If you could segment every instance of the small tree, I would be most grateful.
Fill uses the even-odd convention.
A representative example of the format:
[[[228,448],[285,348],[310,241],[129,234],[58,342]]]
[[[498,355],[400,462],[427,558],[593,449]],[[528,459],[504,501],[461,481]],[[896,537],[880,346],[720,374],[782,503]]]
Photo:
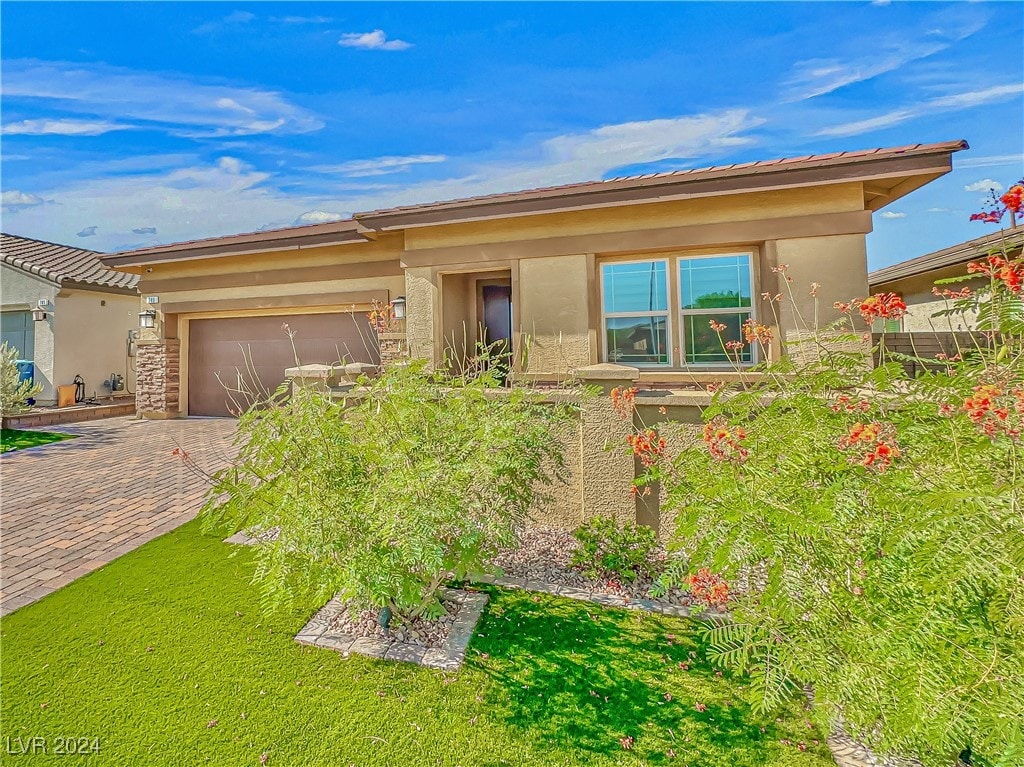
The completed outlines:
[[[341,402],[325,392],[300,388],[289,398],[281,391],[261,407],[248,410],[239,421],[240,451],[233,467],[217,473],[204,514],[240,529],[280,528],[277,539],[257,548],[259,579],[271,604],[300,591],[323,597],[336,593],[362,607],[388,608],[411,617],[439,610],[438,590],[446,581],[485,571],[498,549],[512,544],[538,496],[540,485],[551,480],[549,468],[562,465],[552,430],[566,410],[543,404],[525,390],[496,392],[489,377],[452,381],[432,377],[420,362],[392,367]]]
[[[678,512],[674,544],[691,554],[691,573],[702,566],[750,589],[729,591],[730,620],[707,629],[717,660],[751,673],[756,704],[767,710],[807,684],[815,689],[815,715],[825,729],[840,723],[881,751],[919,757],[926,765],[952,766],[958,755],[974,754],[976,764],[1024,764],[1024,342],[1020,310],[1024,284],[1024,261],[1002,251],[971,265],[969,272],[990,277],[983,291],[945,291],[953,310],[981,312],[985,339],[956,353],[918,361],[933,370],[910,379],[897,361],[871,368],[852,348],[875,320],[898,318],[907,309],[893,293],[837,305],[843,318],[828,329],[807,328],[810,363],[799,365],[790,357],[761,369],[762,376],[716,392],[700,438],[671,455],[661,450],[637,486],[660,480],[667,489],[667,508]],[[746,343],[768,346],[771,330],[752,322],[745,330]]]
[[[0,412],[6,415],[21,413],[28,411],[30,407],[27,400],[42,391],[42,386],[29,380],[21,380],[20,373],[16,364],[18,356],[18,350],[4,342],[0,347]]]

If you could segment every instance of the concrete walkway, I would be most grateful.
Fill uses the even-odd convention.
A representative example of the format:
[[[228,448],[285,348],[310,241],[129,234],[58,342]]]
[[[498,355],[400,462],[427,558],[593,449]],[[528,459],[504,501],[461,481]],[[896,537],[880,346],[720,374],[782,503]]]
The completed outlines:
[[[181,446],[208,472],[230,462],[236,422],[231,419],[194,419],[163,421],[139,421],[129,417],[113,419],[56,427],[52,430],[79,435],[74,439],[4,454],[0,459],[0,614],[5,614],[37,600],[102,565],[191,519],[200,507],[207,488],[206,480],[190,471],[172,451]]]

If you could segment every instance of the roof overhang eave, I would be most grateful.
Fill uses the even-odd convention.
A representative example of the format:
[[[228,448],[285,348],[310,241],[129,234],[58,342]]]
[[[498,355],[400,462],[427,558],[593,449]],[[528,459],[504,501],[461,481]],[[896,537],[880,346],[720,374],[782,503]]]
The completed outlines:
[[[155,264],[296,250],[347,244],[365,243],[373,239],[356,230],[347,231],[325,235],[301,235],[269,241],[263,240],[244,242],[168,249],[155,252],[129,252],[112,254],[100,257],[101,262],[107,266],[116,269],[150,266]]]
[[[952,170],[952,149],[939,151],[905,156],[853,161],[831,165],[770,169],[763,168],[741,175],[725,172],[717,177],[653,179],[651,184],[618,186],[614,183],[569,194],[524,197],[520,199],[480,200],[392,212],[356,214],[354,219],[368,228],[384,231],[565,212],[616,207],[628,205],[771,191],[843,183],[894,180],[884,205]]]

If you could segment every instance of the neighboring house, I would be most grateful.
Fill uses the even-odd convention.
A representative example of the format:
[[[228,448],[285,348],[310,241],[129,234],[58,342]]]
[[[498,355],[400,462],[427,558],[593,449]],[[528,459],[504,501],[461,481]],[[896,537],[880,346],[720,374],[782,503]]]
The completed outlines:
[[[137,333],[139,302],[136,276],[112,270],[103,264],[96,252],[3,233],[0,237],[0,325],[3,340],[18,349],[19,358],[33,361],[35,381],[43,385],[43,391],[35,398],[40,405],[56,402],[56,385],[71,385],[77,375],[84,380],[85,397],[111,396],[110,377],[114,374],[123,376],[126,395],[134,388],[134,375],[129,354],[129,333]],[[38,320],[33,320],[33,310],[43,310]]]
[[[803,317],[814,316],[810,284],[817,281],[822,323],[832,318],[833,303],[868,291],[864,235],[872,229],[872,213],[950,171],[952,154],[968,146],[955,142],[829,154],[622,178],[366,212],[338,222],[158,246],[104,257],[106,265],[140,274],[140,289],[157,311],[156,328],[144,332],[139,348],[139,412],[150,417],[227,414],[225,386],[235,386],[250,364],[268,389],[282,381],[295,356],[281,325],[290,326],[301,362],[376,361],[379,353],[365,316],[373,301],[397,302],[407,308],[406,326],[411,353],[441,367],[472,354],[481,340],[511,343],[515,378],[554,381],[581,367],[609,360],[641,368],[641,383],[668,385],[730,378],[730,367],[708,322],[725,323],[727,338],[738,338],[741,323],[750,316],[774,329],[776,338],[798,339],[806,326],[786,307],[777,320],[763,296],[787,291],[779,270],[784,264]]]
[[[909,308],[899,327],[885,328],[890,331],[915,332],[938,332],[965,331],[973,329],[974,316],[933,316],[938,312],[949,307],[949,302],[933,293],[936,281],[966,276],[968,262],[981,260],[992,253],[1019,258],[1024,241],[1024,225],[1019,224],[1014,228],[995,232],[871,272],[868,276],[871,293],[891,292],[900,295]],[[986,281],[982,278],[976,278],[969,281],[936,286],[940,289],[958,290],[966,286],[976,289]]]

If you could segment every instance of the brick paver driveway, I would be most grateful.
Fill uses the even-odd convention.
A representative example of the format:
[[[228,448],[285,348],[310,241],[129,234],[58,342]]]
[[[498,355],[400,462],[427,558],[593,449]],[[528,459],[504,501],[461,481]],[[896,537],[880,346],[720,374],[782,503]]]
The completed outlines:
[[[75,439],[5,454],[0,459],[0,615],[32,602],[192,518],[200,507],[206,488],[205,480],[191,471],[171,452],[180,445],[208,472],[229,463],[236,421],[228,419],[194,419],[163,421],[139,421],[128,417],[55,427],[51,430],[79,435]]]

